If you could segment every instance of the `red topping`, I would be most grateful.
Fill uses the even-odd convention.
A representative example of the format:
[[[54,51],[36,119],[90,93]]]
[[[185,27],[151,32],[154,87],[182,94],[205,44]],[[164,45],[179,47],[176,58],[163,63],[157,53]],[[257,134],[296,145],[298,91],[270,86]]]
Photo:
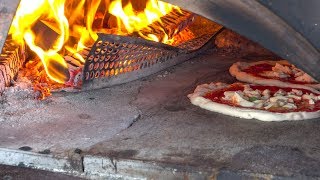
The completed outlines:
[[[253,66],[247,67],[249,68],[242,70],[245,72],[252,74],[257,75],[261,72],[270,71],[272,71],[272,67],[274,67],[274,66],[267,63],[261,63],[263,64],[258,64]]]
[[[224,95],[224,92],[229,91],[243,91],[244,87],[240,84],[233,84],[225,88],[216,90],[211,92],[208,92],[204,97],[204,98],[209,99],[214,102],[225,104],[231,106],[240,107],[242,107],[230,101],[226,100],[223,99]],[[271,108],[266,111],[282,113],[293,112],[301,112],[303,111],[308,112],[312,112],[319,111],[320,109],[320,101],[315,102],[315,104],[309,104],[308,100],[296,100],[294,101],[297,108],[297,109],[276,108]],[[292,88],[285,88],[273,86],[254,85],[250,85],[250,87],[254,90],[259,89],[261,92],[268,88],[270,91],[271,96],[279,90],[281,89],[287,92],[293,91],[292,90]],[[304,94],[307,93],[312,93],[311,91],[303,89],[298,89],[296,90],[301,90]],[[258,109],[256,108],[249,108],[252,109]]]
[[[292,73],[290,76],[291,77],[283,78],[279,78],[275,77],[273,78],[261,75],[260,73],[267,71],[272,71],[272,68],[275,66],[267,63],[262,63],[260,64],[254,65],[249,67],[245,69],[243,69],[243,71],[254,76],[263,78],[268,79],[274,79],[279,80],[285,82],[289,82],[295,84],[317,84],[316,82],[310,83],[301,81],[297,81],[296,82],[295,77]],[[283,65],[286,66],[288,65]]]
[[[238,84],[233,84],[225,88],[214,91],[208,93],[203,97],[219,103],[230,105],[228,106],[236,106],[235,104],[230,101],[227,101],[221,98],[224,97],[224,92],[227,91],[243,91],[244,89],[244,87],[242,85]]]

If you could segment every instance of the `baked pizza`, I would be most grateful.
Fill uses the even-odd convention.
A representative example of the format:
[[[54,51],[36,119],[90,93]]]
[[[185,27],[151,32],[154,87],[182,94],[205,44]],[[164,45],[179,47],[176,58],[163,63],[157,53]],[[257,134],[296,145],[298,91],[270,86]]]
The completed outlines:
[[[261,61],[249,63],[245,62],[239,62],[235,63],[230,67],[229,71],[231,75],[235,77],[240,81],[256,84],[268,85],[272,85],[282,87],[300,88],[307,89],[314,92],[319,93],[316,89],[320,90],[320,84],[314,79],[309,75],[298,68],[288,62],[289,61],[282,60],[280,61]]]
[[[218,82],[220,83],[214,83],[199,85],[192,94],[189,94],[188,96],[192,104],[196,105],[208,110],[232,116],[249,119],[253,118],[264,121],[300,120],[309,119],[320,117],[320,93],[316,93],[307,89],[301,88],[296,88],[273,86],[250,84],[241,83],[227,84]]]

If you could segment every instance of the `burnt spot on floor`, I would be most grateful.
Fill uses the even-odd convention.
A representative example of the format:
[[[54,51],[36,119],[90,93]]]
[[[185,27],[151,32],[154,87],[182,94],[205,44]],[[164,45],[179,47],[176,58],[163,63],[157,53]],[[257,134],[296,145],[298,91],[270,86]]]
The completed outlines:
[[[77,116],[81,119],[90,119],[92,117],[90,115],[86,114],[80,114]]]
[[[109,157],[114,158],[131,158],[138,154],[138,151],[136,150],[122,150],[120,151],[109,151],[105,154]]]

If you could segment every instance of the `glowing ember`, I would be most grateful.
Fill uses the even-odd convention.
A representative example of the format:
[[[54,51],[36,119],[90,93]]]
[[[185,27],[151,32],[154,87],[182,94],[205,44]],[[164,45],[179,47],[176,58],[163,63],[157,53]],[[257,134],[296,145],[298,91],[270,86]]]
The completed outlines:
[[[27,62],[25,66],[27,67],[25,68],[20,71],[20,75],[27,78],[28,79],[33,82],[33,89],[36,94],[35,97],[38,99],[42,100],[51,95],[51,94],[50,90],[60,88],[64,86],[65,85],[59,84],[57,83],[48,78],[48,77],[45,72],[40,59],[38,58],[34,58],[34,60],[30,61]]]

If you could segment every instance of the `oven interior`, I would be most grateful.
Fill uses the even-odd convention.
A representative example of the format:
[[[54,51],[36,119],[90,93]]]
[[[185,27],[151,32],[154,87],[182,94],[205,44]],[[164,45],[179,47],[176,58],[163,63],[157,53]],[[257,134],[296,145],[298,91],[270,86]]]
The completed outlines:
[[[189,178],[224,178],[313,177],[319,177],[320,160],[319,133],[318,129],[320,125],[317,119],[305,121],[265,122],[235,118],[207,111],[191,105],[187,97],[197,85],[210,82],[222,82],[231,83],[236,81],[228,72],[229,67],[236,61],[278,60],[283,58],[284,51],[277,48],[273,49],[264,41],[260,41],[261,36],[251,39],[237,33],[239,29],[232,30],[225,21],[212,22],[212,16],[206,16],[205,6],[199,11],[196,6],[186,7],[190,2],[184,4],[179,1],[166,1],[182,6],[158,17],[160,19],[131,32],[125,23],[125,17],[115,17],[109,6],[122,7],[116,14],[130,8],[136,13],[145,10],[149,3],[158,3],[154,0],[136,0],[82,1],[54,1],[58,4],[66,3],[62,6],[51,6],[49,1],[41,7],[55,9],[57,14],[38,16],[34,22],[21,29],[10,29],[8,36],[0,38],[3,43],[0,68],[1,87],[0,108],[0,163],[62,172],[85,178],[108,177],[164,179]],[[64,7],[70,29],[66,30],[59,14],[60,7]],[[19,1],[4,1],[2,5],[8,9],[6,14],[10,14],[10,7],[17,7]],[[287,59],[293,62],[302,55],[297,53]],[[23,31],[22,41],[14,37],[19,30]],[[30,29],[35,34],[33,41],[28,41]],[[21,1],[19,7],[30,5],[29,1]],[[55,49],[62,38],[63,44],[59,50]],[[8,18],[13,27],[17,21]],[[317,75],[311,68],[311,74]],[[81,41],[86,36],[88,41]],[[113,2],[121,2],[120,6]],[[301,67],[308,69],[309,65]],[[35,7],[33,15],[37,13]]]

